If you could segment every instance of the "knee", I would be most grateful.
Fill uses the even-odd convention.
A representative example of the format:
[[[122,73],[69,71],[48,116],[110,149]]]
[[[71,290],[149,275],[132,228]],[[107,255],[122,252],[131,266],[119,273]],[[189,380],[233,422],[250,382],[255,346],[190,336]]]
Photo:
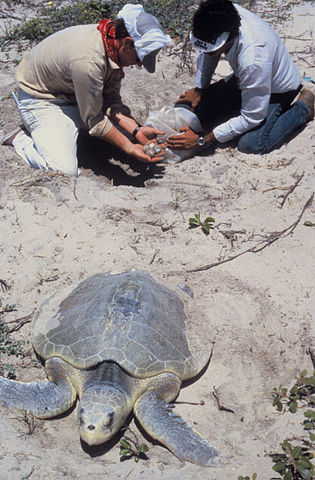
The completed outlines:
[[[78,176],[78,171],[77,158],[72,156],[68,151],[68,157],[66,154],[63,158],[63,161],[51,155],[45,155],[46,168],[50,170],[58,171],[66,175],[71,176]]]
[[[258,139],[257,140],[255,133],[257,132],[248,132],[241,137],[238,143],[238,150],[243,153],[252,154],[263,154],[264,152],[264,148],[263,146],[259,144]]]
[[[73,176],[77,177],[78,175],[78,169],[77,167],[73,167],[69,166],[69,169],[68,167],[60,168],[56,169],[62,172],[62,173],[69,176]]]

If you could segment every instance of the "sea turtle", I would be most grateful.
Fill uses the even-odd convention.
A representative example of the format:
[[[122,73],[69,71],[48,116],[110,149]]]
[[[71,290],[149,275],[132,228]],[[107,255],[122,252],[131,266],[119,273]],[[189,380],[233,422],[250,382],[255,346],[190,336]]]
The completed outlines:
[[[149,434],[167,447],[180,459],[205,466],[220,465],[222,457],[219,451],[202,438],[175,412],[170,404],[178,395],[182,381],[196,376],[204,366],[197,363],[190,353],[185,334],[185,315],[182,301],[178,295],[154,280],[149,273],[137,270],[113,275],[97,274],[84,280],[60,303],[57,293],[44,302],[35,314],[32,327],[32,341],[35,351],[45,362],[45,368],[48,381],[24,383],[0,377],[0,404],[24,410],[39,418],[49,418],[67,411],[79,396],[78,421],[81,439],[90,446],[105,443],[119,430],[132,410],[140,423]]]

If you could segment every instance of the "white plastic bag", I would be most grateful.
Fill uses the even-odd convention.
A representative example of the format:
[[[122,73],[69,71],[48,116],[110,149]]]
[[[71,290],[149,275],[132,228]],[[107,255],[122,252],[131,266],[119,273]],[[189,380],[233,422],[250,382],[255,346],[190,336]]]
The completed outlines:
[[[156,110],[149,113],[145,125],[153,127],[164,131],[167,136],[179,134],[182,127],[187,126],[191,127],[197,133],[202,132],[202,127],[196,115],[192,112],[184,107],[164,106],[160,110]],[[163,161],[165,163],[174,164],[186,159],[193,157],[196,152],[202,149],[199,147],[187,150],[166,148],[166,154]]]

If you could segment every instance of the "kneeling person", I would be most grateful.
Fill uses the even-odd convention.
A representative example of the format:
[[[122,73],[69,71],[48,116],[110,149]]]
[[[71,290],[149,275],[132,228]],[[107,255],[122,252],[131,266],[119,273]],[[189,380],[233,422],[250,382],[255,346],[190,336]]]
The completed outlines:
[[[314,96],[311,91],[303,89],[297,101],[292,103],[302,87],[300,75],[284,44],[276,32],[266,23],[253,13],[228,0],[207,0],[201,3],[193,18],[191,37],[191,42],[198,51],[196,86],[181,96],[177,103],[189,103],[197,115],[206,131],[204,135],[198,135],[188,127],[182,129],[183,135],[168,138],[168,145],[173,148],[189,149],[204,143],[210,144],[216,141],[223,143],[229,141],[235,137],[240,137],[238,144],[239,150],[246,153],[266,153],[281,146],[290,136],[296,130],[314,117]],[[211,79],[222,53],[234,72],[231,76],[210,85]]]
[[[143,145],[162,132],[154,128],[141,126],[132,118],[129,108],[123,104],[120,94],[121,81],[124,76],[123,68],[133,65],[143,66],[152,74],[155,70],[155,58],[159,50],[166,47],[171,41],[170,37],[164,34],[158,20],[153,16],[145,12],[142,6],[127,4],[121,9],[115,22],[108,19],[103,20],[97,25],[81,25],[68,28],[51,35],[25,54],[17,69],[18,96],[16,100],[24,127],[7,135],[1,144],[14,146],[17,153],[33,168],[58,170],[70,175],[77,175],[77,140],[79,129],[86,129],[89,134],[119,147],[125,152],[140,161],[147,162],[159,160],[158,156],[152,159],[143,152]],[[136,143],[132,142],[122,133],[122,129],[132,135]]]

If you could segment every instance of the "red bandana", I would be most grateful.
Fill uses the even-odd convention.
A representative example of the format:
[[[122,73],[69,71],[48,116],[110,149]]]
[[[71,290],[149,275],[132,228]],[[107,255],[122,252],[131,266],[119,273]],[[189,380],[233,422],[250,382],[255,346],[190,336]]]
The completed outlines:
[[[119,65],[118,52],[118,46],[119,44],[115,36],[114,22],[109,19],[104,19],[99,22],[97,29],[101,32],[102,38],[106,53],[110,59]],[[122,68],[120,66],[120,72],[123,79],[125,75]]]

